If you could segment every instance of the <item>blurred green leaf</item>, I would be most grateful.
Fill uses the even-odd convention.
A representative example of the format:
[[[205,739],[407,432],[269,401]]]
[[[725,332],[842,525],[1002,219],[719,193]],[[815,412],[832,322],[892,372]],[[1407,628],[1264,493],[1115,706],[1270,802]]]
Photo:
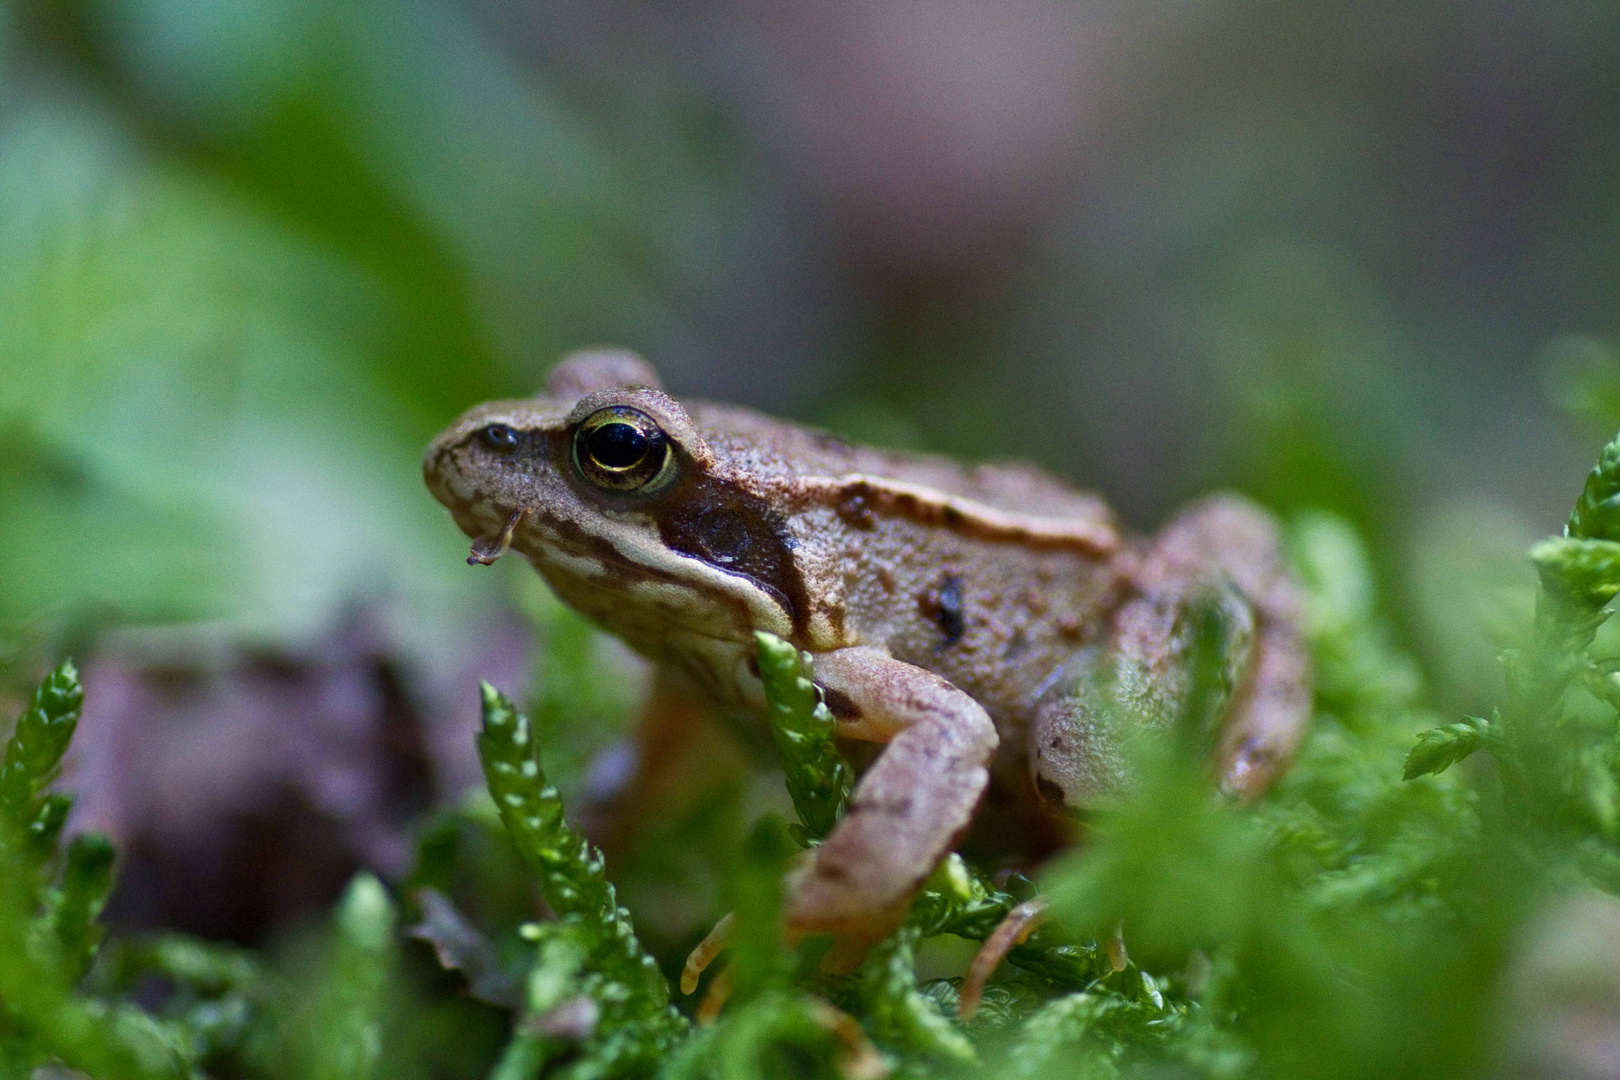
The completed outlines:
[[[1620,438],[1615,438],[1604,447],[1597,462],[1587,476],[1581,493],[1567,521],[1566,536],[1581,540],[1620,541]]]
[[[1568,414],[1578,417],[1595,430],[1606,435],[1620,426],[1620,358],[1613,341],[1591,335],[1571,334],[1553,339],[1541,349],[1538,360],[1546,393],[1553,404]]]
[[[1403,780],[1411,780],[1419,776],[1440,773],[1490,742],[1489,721],[1476,717],[1466,717],[1462,720],[1420,733],[1416,744],[1408,754],[1403,767]]]
[[[1546,589],[1571,602],[1595,609],[1605,607],[1620,591],[1620,542],[1612,540],[1571,537],[1547,538],[1531,548],[1530,556]]]
[[[849,1077],[874,1080],[887,1074],[879,1061],[865,1059],[858,1070],[840,1066],[839,1044],[830,1023],[834,1010],[811,996],[778,990],[760,995],[709,1027],[699,1029],[664,1062],[658,1074],[663,1080],[770,1080],[790,1076],[814,1080],[844,1080]]]
[[[740,851],[735,855],[733,876],[727,881],[726,899],[735,918],[730,950],[731,1001],[742,1005],[768,990],[785,988],[793,971],[792,956],[783,945],[783,928],[781,916],[782,882],[797,847],[779,819],[767,813],[743,838]]]
[[[1015,1037],[1005,1058],[992,1074],[1000,1080],[1035,1080],[1058,1075],[1086,1080],[1121,1076],[1121,1070],[1114,1054],[1109,1052],[1106,1041],[1087,1038],[1101,1025],[1118,1013],[1139,1010],[1140,1006],[1118,995],[1076,993],[1057,998],[1047,1003],[1025,1021]]]
[[[865,1020],[880,1043],[936,1062],[953,1063],[975,1063],[980,1060],[972,1042],[957,1026],[954,1018],[945,1016],[935,1003],[919,992],[915,971],[915,945],[919,935],[916,927],[904,926],[875,948],[859,972]]]
[[[114,851],[110,840],[100,834],[86,833],[74,838],[67,851],[59,889],[51,899],[48,918],[62,950],[62,960],[74,982],[87,971],[105,933],[105,928],[96,922],[112,889]]]
[[[280,1065],[295,1075],[313,1080],[360,1079],[377,1075],[385,1053],[385,1015],[389,988],[397,962],[396,930],[397,911],[384,886],[373,876],[364,872],[353,877],[339,902],[332,920],[332,932],[319,981],[301,993],[280,1053]]]

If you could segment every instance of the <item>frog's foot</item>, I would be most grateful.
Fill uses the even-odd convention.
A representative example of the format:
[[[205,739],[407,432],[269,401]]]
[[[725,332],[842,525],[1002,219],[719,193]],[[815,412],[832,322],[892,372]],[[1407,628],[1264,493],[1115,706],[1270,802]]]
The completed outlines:
[[[1214,577],[1235,590],[1253,611],[1254,621],[1249,659],[1227,708],[1215,752],[1217,775],[1225,792],[1248,798],[1263,792],[1289,763],[1304,733],[1311,711],[1310,666],[1301,626],[1301,590],[1288,565],[1275,519],[1256,505],[1234,494],[1219,494],[1198,501],[1166,526],[1144,557],[1137,574],[1138,585],[1149,595],[1183,594]]]
[[[1035,897],[1012,908],[982,944],[964,977],[959,996],[958,1017],[964,1021],[971,1019],[980,1006],[987,980],[1015,945],[1022,944],[1044,920],[1046,908],[1044,898]]]
[[[892,1072],[881,1053],[866,1035],[859,1021],[819,998],[812,998],[809,1005],[811,1019],[819,1026],[833,1035],[841,1048],[835,1059],[835,1067],[841,1080],[884,1080]]]
[[[695,1014],[695,1020],[701,1026],[707,1026],[717,1018],[732,994],[734,987],[734,967],[729,963],[713,979],[700,1002]]]
[[[735,912],[729,912],[722,917],[705,937],[690,953],[685,963],[680,980],[681,994],[689,995],[695,991],[703,972],[729,945],[735,933]]]
[[[889,742],[857,784],[845,814],[805,867],[789,877],[786,912],[789,937],[831,933],[836,947],[823,961],[824,970],[851,969],[869,947],[899,925],[913,895],[969,826],[974,808],[988,783],[988,765],[999,740],[986,711],[966,693],[931,672],[893,659],[880,650],[858,647],[817,655],[814,669],[845,734]]]

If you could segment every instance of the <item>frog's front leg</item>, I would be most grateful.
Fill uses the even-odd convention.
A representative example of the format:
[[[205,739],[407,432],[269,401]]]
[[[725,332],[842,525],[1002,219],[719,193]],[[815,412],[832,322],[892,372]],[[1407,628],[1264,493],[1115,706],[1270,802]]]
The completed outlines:
[[[871,647],[853,647],[816,655],[814,673],[844,736],[888,744],[855,787],[844,816],[804,868],[788,883],[787,922],[791,936],[829,932],[857,950],[887,934],[900,921],[913,894],[967,829],[976,805],[988,783],[988,765],[998,745],[997,731],[981,705],[947,680]]]

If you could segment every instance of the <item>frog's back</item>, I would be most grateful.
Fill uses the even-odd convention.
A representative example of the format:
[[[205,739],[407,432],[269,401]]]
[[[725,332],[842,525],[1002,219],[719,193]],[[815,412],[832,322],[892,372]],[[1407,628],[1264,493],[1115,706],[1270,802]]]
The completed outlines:
[[[1113,512],[1097,494],[1080,490],[1021,461],[965,466],[946,456],[883,450],[850,442],[837,435],[813,427],[793,424],[740,407],[710,402],[691,402],[687,408],[717,458],[734,466],[740,473],[771,476],[786,480],[820,477],[832,479],[855,475],[886,479],[935,491],[1006,513],[1048,520],[1068,520],[1111,532],[1117,528]]]

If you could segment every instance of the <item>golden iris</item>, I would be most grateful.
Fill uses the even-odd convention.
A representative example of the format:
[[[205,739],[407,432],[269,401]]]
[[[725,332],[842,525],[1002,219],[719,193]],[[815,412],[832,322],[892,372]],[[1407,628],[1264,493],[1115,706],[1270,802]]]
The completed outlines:
[[[669,441],[663,430],[651,417],[633,408],[615,406],[601,409],[589,415],[577,427],[573,441],[575,462],[581,473],[589,482],[603,489],[618,492],[631,492],[646,489],[665,474],[671,458]]]

